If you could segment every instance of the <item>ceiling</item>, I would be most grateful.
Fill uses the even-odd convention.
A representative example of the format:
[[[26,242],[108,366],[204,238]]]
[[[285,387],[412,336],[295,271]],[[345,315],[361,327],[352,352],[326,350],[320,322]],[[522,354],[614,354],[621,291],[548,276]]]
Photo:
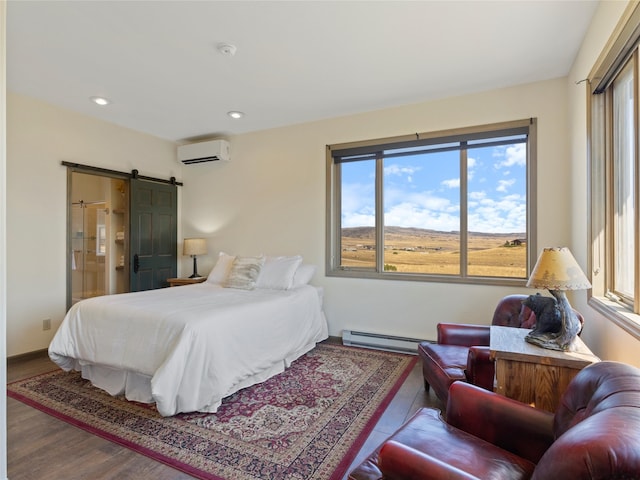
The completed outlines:
[[[84,114],[173,141],[237,134],[567,76],[597,5],[597,1],[546,1],[540,0],[476,1],[109,1],[7,1],[7,89]],[[222,42],[238,47],[234,56],[225,56],[217,50]],[[102,108],[89,101],[92,96],[105,96],[113,102]],[[233,109],[246,113],[242,119],[234,120],[226,114]]]

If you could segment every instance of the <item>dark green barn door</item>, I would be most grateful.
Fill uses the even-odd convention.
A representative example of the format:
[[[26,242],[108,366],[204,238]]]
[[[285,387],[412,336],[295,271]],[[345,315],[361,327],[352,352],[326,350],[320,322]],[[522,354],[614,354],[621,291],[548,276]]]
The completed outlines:
[[[130,230],[131,234],[130,243],[130,291],[137,291],[148,290],[168,286],[166,279],[177,276],[177,185],[159,183],[132,178],[130,185]]]

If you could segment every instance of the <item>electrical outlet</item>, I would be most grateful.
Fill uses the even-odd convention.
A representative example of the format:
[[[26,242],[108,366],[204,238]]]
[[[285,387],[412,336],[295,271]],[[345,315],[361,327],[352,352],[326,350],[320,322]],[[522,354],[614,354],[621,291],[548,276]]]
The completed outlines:
[[[43,324],[42,327],[43,331],[50,330],[51,328],[51,319],[48,318],[43,320]]]

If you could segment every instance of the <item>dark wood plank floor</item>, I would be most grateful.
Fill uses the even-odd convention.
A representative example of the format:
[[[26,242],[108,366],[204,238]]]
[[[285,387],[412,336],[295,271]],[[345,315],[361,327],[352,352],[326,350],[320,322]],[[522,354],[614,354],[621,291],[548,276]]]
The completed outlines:
[[[13,399],[7,398],[7,409],[8,475],[11,480],[147,480],[175,480],[195,478],[121,446],[81,430]],[[419,408],[425,406],[443,407],[435,395],[424,391],[420,363],[418,362],[379,421],[353,463],[357,464],[394,431]],[[49,359],[45,351],[32,355],[8,361],[7,378],[9,382],[47,372],[57,368]]]

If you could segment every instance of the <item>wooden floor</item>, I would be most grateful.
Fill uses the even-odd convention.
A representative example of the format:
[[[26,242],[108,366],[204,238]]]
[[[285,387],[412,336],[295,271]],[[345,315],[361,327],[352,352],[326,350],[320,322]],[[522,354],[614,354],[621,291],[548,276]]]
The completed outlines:
[[[147,480],[175,480],[195,478],[121,446],[91,434],[52,417],[11,398],[7,398],[7,424],[8,476],[10,480]],[[425,394],[420,363],[418,362],[381,418],[353,463],[357,464],[419,408],[425,406],[443,407],[433,393]],[[31,356],[8,361],[7,378],[9,382],[47,372],[57,368],[49,359],[45,351]]]

